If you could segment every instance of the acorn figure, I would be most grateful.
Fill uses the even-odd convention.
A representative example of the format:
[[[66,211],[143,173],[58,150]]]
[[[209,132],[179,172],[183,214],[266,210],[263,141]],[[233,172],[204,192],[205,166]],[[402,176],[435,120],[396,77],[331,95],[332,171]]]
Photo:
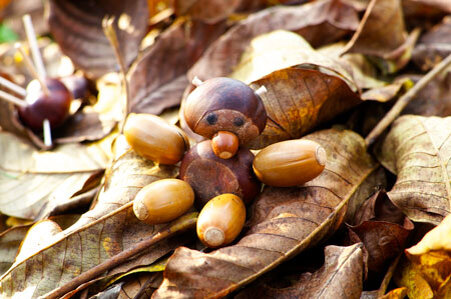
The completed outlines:
[[[266,124],[267,115],[259,94],[262,90],[255,91],[241,81],[229,78],[219,77],[207,80],[203,82],[196,78],[193,82],[197,86],[187,98],[184,109],[184,114],[187,124],[195,133],[212,140],[212,149],[217,156],[223,159],[228,159],[234,156],[237,151],[239,146],[245,146],[252,140],[261,134]]]

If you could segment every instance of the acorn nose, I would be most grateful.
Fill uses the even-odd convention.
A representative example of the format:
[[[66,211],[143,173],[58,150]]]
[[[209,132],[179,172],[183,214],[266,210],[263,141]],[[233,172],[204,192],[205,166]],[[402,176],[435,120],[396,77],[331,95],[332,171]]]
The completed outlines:
[[[212,149],[215,155],[223,159],[228,159],[234,156],[238,149],[239,145],[239,141],[238,137],[234,133],[226,131],[219,131],[212,137]]]

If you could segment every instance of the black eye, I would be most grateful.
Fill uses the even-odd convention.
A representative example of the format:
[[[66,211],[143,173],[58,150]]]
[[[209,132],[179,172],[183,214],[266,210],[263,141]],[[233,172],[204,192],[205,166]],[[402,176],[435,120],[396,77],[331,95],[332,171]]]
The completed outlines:
[[[243,118],[240,117],[236,117],[233,122],[235,126],[239,127],[243,125],[244,123],[244,122]]]
[[[208,115],[206,119],[209,125],[213,125],[216,124],[217,120],[217,115],[213,113],[212,113]]]

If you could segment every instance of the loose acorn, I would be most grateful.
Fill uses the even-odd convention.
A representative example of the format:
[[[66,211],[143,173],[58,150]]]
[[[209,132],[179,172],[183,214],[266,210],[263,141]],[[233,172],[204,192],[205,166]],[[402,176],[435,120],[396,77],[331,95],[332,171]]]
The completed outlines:
[[[230,148],[238,148],[238,145],[245,145],[262,133],[266,123],[267,115],[261,99],[251,88],[241,81],[229,78],[220,77],[211,79],[202,83],[189,94],[184,106],[184,115],[187,125],[196,133],[209,139],[213,138],[219,131],[226,131],[237,136],[236,138],[223,141],[221,136],[217,136],[214,141],[215,153],[220,156],[223,151],[227,152],[226,156],[235,154],[230,152]],[[230,140],[237,144],[230,146]],[[222,145],[226,145],[225,149]]]
[[[70,107],[72,99],[72,94],[64,84],[60,80],[52,78],[45,78],[45,84],[49,91],[48,95],[45,94],[37,80],[31,81],[27,87],[27,95],[25,99],[28,104],[26,107],[18,107],[19,116],[23,123],[33,130],[38,131],[42,130],[44,120],[48,118],[51,128],[55,128],[61,125],[65,120],[69,114]]]
[[[279,187],[285,187],[301,185],[311,180],[320,174],[323,170],[325,166],[327,158],[325,149],[320,145],[313,141],[301,139],[289,140],[276,143],[268,146],[260,151],[255,157],[253,164],[253,168],[256,175],[260,181],[267,185]]]
[[[136,217],[142,221],[151,225],[165,223],[173,220],[184,214],[193,205],[194,199],[194,194],[193,190],[189,184],[179,179],[163,179],[154,182],[142,188],[137,194],[133,203],[133,210]]]
[[[210,200],[203,208],[198,216],[197,225],[197,234],[202,243],[209,247],[218,247],[226,245],[232,242],[240,233],[244,225],[246,216],[246,210],[243,201],[237,196],[233,194],[222,194]]]
[[[163,119],[155,115],[149,114],[140,114],[130,113],[124,127],[124,134],[127,141],[136,153],[148,159],[161,164],[175,164],[181,160],[185,151],[189,148],[189,141],[186,135],[181,129],[174,125],[169,124]]]
[[[196,197],[196,208],[202,208],[211,198],[224,193],[232,193],[242,198],[245,203],[250,203],[259,192],[261,184],[255,176],[252,170],[252,163],[254,156],[247,148],[240,148],[235,156],[229,159],[224,159],[220,158],[213,153],[210,139],[197,144],[186,153],[182,161],[180,168],[180,178],[190,184],[194,190]]]

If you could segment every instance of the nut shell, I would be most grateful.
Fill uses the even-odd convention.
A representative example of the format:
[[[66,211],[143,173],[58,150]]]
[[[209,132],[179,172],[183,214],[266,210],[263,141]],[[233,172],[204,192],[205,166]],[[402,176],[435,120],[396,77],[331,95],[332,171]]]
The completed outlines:
[[[124,135],[127,141],[136,153],[148,159],[161,164],[175,164],[181,160],[185,151],[189,148],[189,142],[187,136],[181,129],[174,125],[169,124],[163,119],[155,115],[149,114],[138,114],[130,113],[124,128]]]
[[[253,164],[254,171],[259,180],[267,185],[279,187],[287,187],[301,185],[311,180],[320,174],[324,169],[327,158],[324,148],[316,142],[308,140],[298,139],[279,142],[268,146],[259,152],[255,157]]]
[[[21,121],[34,131],[42,131],[43,125],[43,121],[48,118],[51,128],[55,128],[61,125],[69,115],[70,106],[72,101],[72,94],[62,82],[53,78],[46,78],[45,83],[49,90],[49,95],[45,95],[41,88],[38,81],[36,80],[31,81],[27,88],[27,94],[26,101],[29,105],[25,107],[19,107],[18,110]]]
[[[251,88],[241,81],[229,78],[219,77],[207,80],[191,92],[187,98],[184,107],[184,115],[186,122],[191,129],[196,133],[210,139],[219,131],[228,131],[237,135],[241,145],[245,145],[258,136],[263,130],[265,126],[267,117],[265,109],[260,98]]]
[[[246,210],[243,201],[237,196],[233,194],[222,194],[210,200],[200,212],[197,222],[197,234],[202,243],[209,247],[217,247],[226,245],[232,242],[239,234],[244,226],[246,215]]]
[[[133,203],[133,211],[138,219],[149,224],[159,224],[168,222],[173,220],[184,214],[193,205],[194,199],[194,192],[189,184],[179,179],[163,179],[154,182],[142,188],[137,194]]]
[[[252,162],[255,156],[247,149],[243,148],[239,148],[238,152],[231,159],[222,159],[216,156],[213,152],[210,139],[197,144],[186,153],[182,161],[180,168],[180,178],[190,184],[194,190],[196,197],[196,208],[202,208],[211,198],[224,193],[232,193],[240,197],[247,204],[251,202],[260,191],[261,184],[255,176],[252,170]]]

